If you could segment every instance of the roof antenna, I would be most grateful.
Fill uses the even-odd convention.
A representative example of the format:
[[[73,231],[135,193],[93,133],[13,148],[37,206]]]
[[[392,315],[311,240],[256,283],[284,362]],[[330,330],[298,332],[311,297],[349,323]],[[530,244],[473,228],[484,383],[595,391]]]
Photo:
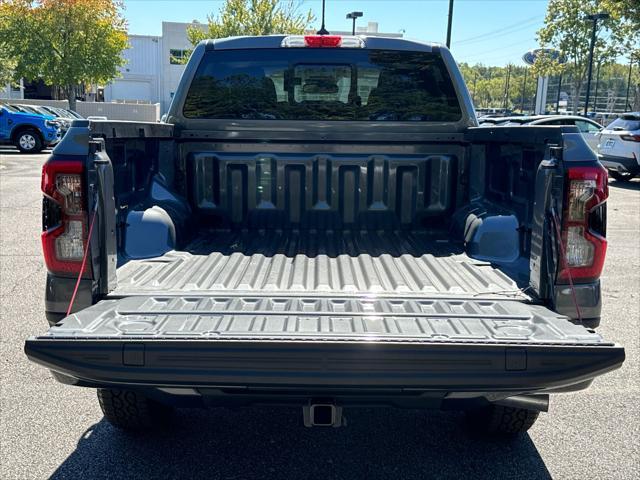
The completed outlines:
[[[322,22],[320,30],[316,32],[319,35],[327,35],[330,33],[325,27],[325,0],[322,0]]]

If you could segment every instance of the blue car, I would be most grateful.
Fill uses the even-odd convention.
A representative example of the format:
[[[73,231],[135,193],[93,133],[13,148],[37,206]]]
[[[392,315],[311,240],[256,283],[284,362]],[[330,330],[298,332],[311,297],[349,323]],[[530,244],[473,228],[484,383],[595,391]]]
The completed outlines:
[[[60,138],[60,124],[55,120],[53,116],[47,116],[30,113],[21,112],[14,108],[8,105],[0,105],[0,145],[14,145],[23,153],[39,153],[43,148],[52,146],[59,142]]]

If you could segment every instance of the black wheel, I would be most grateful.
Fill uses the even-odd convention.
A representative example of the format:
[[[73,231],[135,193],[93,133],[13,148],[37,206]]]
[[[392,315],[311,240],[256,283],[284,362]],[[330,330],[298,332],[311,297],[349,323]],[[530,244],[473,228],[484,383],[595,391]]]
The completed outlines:
[[[43,147],[41,138],[39,134],[35,130],[29,129],[20,132],[16,135],[15,140],[15,146],[23,153],[33,154],[41,151]]]
[[[626,173],[621,173],[617,171],[609,171],[609,175],[617,181],[626,182],[627,182],[634,178],[634,175]]]
[[[467,419],[470,426],[475,432],[494,436],[513,437],[525,433],[535,422],[539,415],[539,411],[496,405],[495,404],[476,410],[471,410],[467,412]]]
[[[172,408],[159,403],[146,397],[140,393],[135,391],[114,389],[98,389],[97,394],[100,405],[105,418],[114,426],[123,430],[137,432],[158,428],[166,425],[171,416]]]

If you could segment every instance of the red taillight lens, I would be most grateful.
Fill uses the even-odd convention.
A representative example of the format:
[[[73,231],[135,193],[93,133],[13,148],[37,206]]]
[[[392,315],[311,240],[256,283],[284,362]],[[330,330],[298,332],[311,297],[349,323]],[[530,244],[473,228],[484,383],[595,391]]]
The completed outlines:
[[[306,46],[313,48],[326,48],[339,47],[342,42],[342,37],[334,35],[318,35],[314,36],[304,36],[304,41]]]
[[[621,139],[627,141],[636,142],[640,142],[640,135],[621,135]]]
[[[43,166],[41,188],[45,196],[43,233],[41,237],[45,262],[49,271],[53,273],[68,274],[80,274],[87,235],[87,223],[83,183],[84,168],[82,162],[62,160],[50,160]],[[86,266],[83,275],[87,275],[87,270]]]
[[[592,215],[598,208],[602,208],[608,196],[607,171],[601,166],[596,167],[573,167],[568,169],[564,207],[564,211],[562,227],[562,237],[565,260],[559,274],[560,281],[566,281],[570,278],[577,282],[583,282],[595,280],[600,276],[604,265],[607,243],[602,232],[592,229],[591,220]]]

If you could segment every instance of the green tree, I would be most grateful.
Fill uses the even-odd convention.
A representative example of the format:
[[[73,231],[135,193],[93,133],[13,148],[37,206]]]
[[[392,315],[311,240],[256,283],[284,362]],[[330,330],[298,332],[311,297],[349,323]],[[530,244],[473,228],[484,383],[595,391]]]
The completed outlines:
[[[634,62],[636,66],[635,70],[632,74],[631,83],[631,94],[632,110],[636,111],[640,110],[640,1],[636,0],[602,0],[602,7],[612,12],[621,17],[622,21],[622,28],[612,32],[612,36],[622,45],[622,53],[628,58],[629,62]]]
[[[590,44],[593,24],[586,19],[587,15],[604,11],[610,14],[610,18],[598,21],[597,38],[593,58],[604,63],[610,62],[620,53],[622,48],[621,38],[628,38],[630,25],[620,8],[607,8],[606,2],[602,0],[550,0],[546,12],[544,26],[537,32],[538,40],[542,47],[551,47],[560,51],[567,61],[565,65],[560,65],[556,60],[544,55],[537,59],[534,68],[534,72],[540,75],[548,75],[561,73],[569,73],[573,79],[572,98],[574,114],[578,111],[580,97],[587,74]],[[607,31],[609,35],[602,35],[603,31]],[[618,0],[609,0],[613,2]]]
[[[210,38],[221,38],[233,36],[278,34],[278,33],[301,34],[311,25],[316,18],[310,10],[305,13],[300,12],[299,3],[293,0],[226,0],[216,16],[208,15],[208,25],[205,30],[195,26],[188,28],[188,38],[194,46],[202,40]]]
[[[507,72],[508,67],[487,66],[478,64],[472,66],[462,62],[459,66],[462,73],[476,108],[503,108],[505,103]],[[511,66],[507,102],[507,108],[517,111],[528,112],[531,108],[532,101],[535,95],[536,81],[529,67],[519,66]]]
[[[6,49],[0,44],[0,90],[7,84],[14,82],[16,62],[15,59],[11,58],[6,51]]]
[[[122,51],[127,47],[127,30],[125,21],[121,14],[122,3],[114,0],[3,0],[0,6],[0,46],[5,49],[9,57],[16,59],[15,74],[28,80],[42,79],[46,84],[58,86],[68,99],[71,108],[75,109],[77,87],[81,85],[106,83],[119,75],[118,67],[123,65]]]
[[[15,59],[11,57],[5,46],[0,43],[0,89],[2,89],[5,85],[14,81],[16,63]],[[3,17],[0,17],[0,32],[4,27]],[[0,0],[0,5],[2,5],[2,0]]]
[[[629,56],[640,57],[640,2],[637,0],[601,0],[600,4],[600,8],[619,19],[619,27],[612,31],[612,36],[621,47],[621,53]]]

